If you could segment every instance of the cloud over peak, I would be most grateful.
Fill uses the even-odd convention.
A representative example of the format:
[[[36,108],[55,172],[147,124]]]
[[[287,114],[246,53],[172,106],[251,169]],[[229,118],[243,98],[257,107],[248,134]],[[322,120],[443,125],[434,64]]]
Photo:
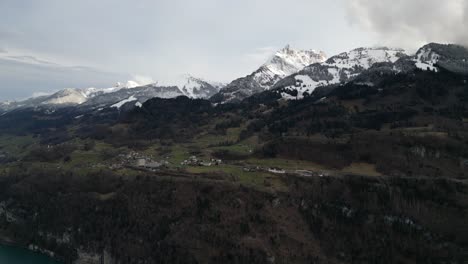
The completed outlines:
[[[382,44],[400,46],[413,49],[423,44],[430,42],[453,43],[468,45],[468,30],[465,29],[468,24],[468,0],[450,0],[446,1],[434,0],[350,0],[346,2],[348,18],[353,25],[356,25],[375,34],[377,38]]]

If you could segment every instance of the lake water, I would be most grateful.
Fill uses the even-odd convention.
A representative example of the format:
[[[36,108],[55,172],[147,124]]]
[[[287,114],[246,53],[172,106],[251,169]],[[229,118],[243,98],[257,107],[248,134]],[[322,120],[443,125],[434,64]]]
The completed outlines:
[[[24,249],[13,247],[0,245],[0,264],[61,264],[45,255],[40,254]]]

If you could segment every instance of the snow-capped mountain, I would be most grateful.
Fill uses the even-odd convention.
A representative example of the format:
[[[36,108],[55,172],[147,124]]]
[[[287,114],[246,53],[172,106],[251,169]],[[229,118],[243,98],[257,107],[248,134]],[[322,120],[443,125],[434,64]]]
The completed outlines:
[[[219,103],[222,102],[230,102],[239,101],[252,95],[269,89],[279,81],[287,76],[297,72],[310,64],[322,62],[326,60],[326,56],[324,52],[319,52],[312,50],[298,50],[292,49],[289,45],[275,53],[273,57],[269,60],[257,70],[248,76],[241,78],[235,80],[222,89],[219,93],[212,97],[212,101]]]
[[[18,108],[26,108],[45,107],[54,108],[68,106],[72,106],[92,108],[100,108],[112,106],[119,108],[125,104],[132,102],[137,106],[154,97],[163,98],[174,98],[180,96],[186,96],[192,98],[200,98],[207,99],[216,93],[221,89],[222,84],[208,82],[201,79],[186,75],[179,85],[157,85],[156,83],[143,85],[139,82],[131,81],[124,83],[117,83],[115,86],[107,88],[93,88],[95,87],[81,89],[69,88],[64,89],[50,95],[35,97],[20,101],[0,102],[0,112],[9,111]]]
[[[49,105],[78,105],[83,103],[87,101],[87,96],[81,91],[77,89],[67,88],[55,93],[48,97],[40,104]]]
[[[392,49],[383,47],[377,48],[359,48],[333,56],[324,62],[311,64],[300,71],[285,78],[278,82],[273,88],[282,92],[283,97],[290,99],[299,99],[312,92],[318,87],[331,85],[346,82],[354,78],[363,72],[371,68],[374,64],[381,63],[395,63],[401,58],[406,57],[405,51],[401,49]]]
[[[204,80],[200,78],[196,78],[187,74],[182,80],[178,86],[179,88],[187,97],[194,98],[208,99],[219,91],[224,85],[223,83],[209,82]]]
[[[68,88],[61,90],[49,95],[45,95],[29,98],[25,100],[6,102],[0,103],[0,111],[7,111],[19,108],[51,107],[77,106],[82,105],[98,97],[109,95],[109,100],[115,97],[111,95],[121,90],[130,90],[140,85],[134,81],[128,81],[126,84],[118,83],[113,87],[107,88],[86,88],[84,89]]]
[[[185,96],[196,99],[208,99],[219,91],[224,84],[214,82],[210,82],[188,75],[186,75],[181,79],[175,82],[179,84],[165,86],[154,84],[136,87],[131,87],[127,84],[127,89],[121,89],[109,93],[107,89],[105,92],[88,100],[84,105],[93,106],[99,108],[104,107],[115,102],[117,102],[110,107],[120,108],[126,104],[140,106],[146,101],[152,98],[174,98],[180,96]]]
[[[0,102],[0,114],[9,111],[19,108],[56,108],[66,106],[74,106],[83,108],[98,109],[107,107],[120,108],[125,105],[132,106],[140,106],[147,100],[155,97],[164,98],[174,98],[180,96],[186,96],[192,98],[209,99],[214,103],[236,102],[255,94],[271,89],[286,99],[299,99],[313,93],[318,87],[328,87],[320,90],[330,90],[337,85],[352,81],[375,85],[382,75],[408,72],[417,69],[436,71],[444,70],[468,75],[468,50],[464,47],[457,45],[447,45],[432,43],[422,47],[413,55],[407,55],[404,50],[383,47],[375,48],[360,48],[339,54],[326,60],[325,53],[311,50],[295,50],[287,46],[279,51],[256,71],[245,77],[237,79],[227,85],[212,82],[186,75],[174,85],[160,85],[129,81],[125,83],[118,83],[114,86],[108,88],[64,89],[52,94],[33,97],[20,101],[14,101]]]
[[[94,97],[94,96],[116,92],[122,89],[130,89],[141,86],[148,85],[148,83],[139,83],[135,81],[130,80],[125,83],[117,82],[115,86],[108,88],[96,88],[92,87],[79,90],[88,98]]]
[[[429,70],[438,71],[440,68],[457,73],[468,74],[468,50],[464,47],[457,45],[450,44],[448,45],[433,43],[431,43],[424,46],[418,50],[413,59],[417,68],[424,70]]]
[[[184,96],[184,93],[176,86],[159,86],[156,84],[152,84],[144,86],[124,89],[120,89],[114,92],[100,94],[89,98],[86,102],[81,105],[81,107],[102,108],[111,106],[119,108],[127,103],[131,103],[134,105],[139,106],[149,99],[157,97],[160,98],[174,98],[180,96]]]
[[[286,47],[279,51],[266,63],[260,68],[258,72],[254,74],[254,80],[263,87],[267,89],[271,87],[271,85],[277,82],[278,80],[294,73],[308,65],[314,63],[326,61],[326,56],[324,52],[317,52],[313,50],[292,50],[288,44]]]

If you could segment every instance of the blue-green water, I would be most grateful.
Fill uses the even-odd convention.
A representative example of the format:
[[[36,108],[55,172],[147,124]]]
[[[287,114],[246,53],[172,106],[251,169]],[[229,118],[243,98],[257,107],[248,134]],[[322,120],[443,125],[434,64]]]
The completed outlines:
[[[55,261],[47,256],[40,254],[24,249],[13,247],[0,245],[0,264],[59,264],[59,262]]]

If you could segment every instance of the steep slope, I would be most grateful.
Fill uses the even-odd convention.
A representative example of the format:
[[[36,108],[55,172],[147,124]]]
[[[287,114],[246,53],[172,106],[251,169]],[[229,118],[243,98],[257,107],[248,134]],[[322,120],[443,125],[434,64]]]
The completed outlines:
[[[112,94],[122,90],[128,90],[142,85],[134,81],[129,81],[124,84],[118,82],[115,86],[107,88],[94,88],[94,87],[82,89],[68,88],[60,90],[50,95],[47,95],[29,98],[24,100],[4,102],[0,103],[0,112],[10,111],[15,109],[24,108],[35,108],[37,107],[54,108],[70,106],[76,106],[81,105],[93,98],[103,96],[109,95],[109,98],[112,99]]]
[[[224,85],[220,83],[210,82],[203,80],[204,79],[194,77],[189,75],[189,76],[184,77],[183,81],[178,86],[181,91],[188,97],[198,99],[207,99],[216,94]]]
[[[357,80],[363,84],[376,85],[375,80],[378,82],[379,76],[412,71],[417,68],[421,70],[439,71],[443,70],[459,74],[468,75],[468,50],[463,46],[451,44],[447,45],[434,43],[430,43],[420,48],[415,54],[410,56],[405,54],[403,50],[396,49],[380,48],[367,49],[361,48],[332,57],[324,63],[311,65],[296,74],[287,77],[277,83],[274,88],[283,98],[290,99],[300,99],[309,94],[315,91],[316,88],[323,87],[329,90],[334,85],[347,82],[351,80]]]
[[[105,94],[116,92],[122,89],[130,89],[149,84],[143,83],[139,83],[130,80],[125,83],[117,82],[115,86],[108,88],[96,88],[92,87],[83,89],[79,89],[87,96],[85,97],[89,98],[100,95]]]
[[[31,107],[39,105],[43,102],[49,98],[49,96],[36,96],[38,97],[33,97],[20,101],[10,101],[0,102],[0,113],[2,113],[13,110],[19,108],[24,108]]]
[[[235,102],[246,98],[252,95],[269,89],[283,78],[297,72],[306,66],[315,63],[326,61],[326,55],[322,52],[317,52],[313,50],[294,50],[289,45],[276,53],[272,58],[253,73],[245,77],[237,79],[230,83],[211,99],[212,101],[217,103],[226,102]]]
[[[38,107],[49,108],[55,108],[69,106],[74,106],[96,108],[106,107],[116,105],[121,106],[125,105],[125,100],[134,101],[135,105],[139,106],[147,100],[155,97],[160,98],[172,98],[180,96],[185,96],[197,99],[208,99],[219,91],[224,84],[210,82],[190,76],[186,76],[178,85],[172,85],[162,86],[155,83],[143,85],[134,81],[129,81],[126,83],[117,83],[115,86],[107,88],[92,88],[79,89],[69,88],[61,90],[51,95],[41,96],[19,101],[0,102],[0,113],[20,108],[34,108]],[[135,100],[129,100],[130,98]]]
[[[374,48],[358,48],[332,57],[326,60],[323,52],[307,51],[300,51],[292,49],[288,46],[277,52],[271,59],[250,75],[235,80],[226,86],[190,76],[186,76],[176,85],[159,86],[155,84],[144,84],[131,81],[124,83],[118,83],[113,87],[107,88],[63,89],[51,95],[35,97],[20,101],[0,102],[0,114],[9,111],[19,108],[34,108],[38,107],[53,108],[68,106],[74,106],[98,108],[107,107],[132,98],[136,99],[134,103],[138,105],[153,97],[166,98],[171,98],[184,95],[191,98],[202,99],[210,98],[213,103],[237,102],[258,93],[271,89],[280,96],[287,99],[300,99],[312,93],[318,88],[324,87],[328,91],[338,84],[357,79],[363,83],[373,83],[372,79],[379,79],[379,75],[386,74],[394,74],[398,72],[408,72],[417,68],[424,70],[438,71],[442,69],[457,73],[468,74],[468,50],[460,45],[446,45],[434,43],[430,43],[419,49],[415,55],[409,56],[401,49],[392,49],[384,47]]]
[[[316,88],[345,82],[356,77],[360,74],[369,69],[374,65],[378,63],[394,63],[406,56],[404,50],[400,49],[392,49],[383,47],[377,48],[360,48],[339,54],[330,58],[326,61],[322,63],[317,63],[307,66],[302,70],[283,79],[274,86],[275,89],[282,93],[283,97],[290,99],[298,99],[302,98],[306,95],[311,94]]]
[[[119,109],[126,104],[137,106],[141,106],[146,101],[152,98],[164,98],[162,99],[174,98],[180,96],[185,96],[196,99],[207,99],[219,91],[221,84],[212,83],[192,76],[186,76],[176,85],[171,85],[163,86],[155,83],[142,86],[133,85],[128,83],[122,87],[118,86],[114,88],[102,89],[89,91],[88,100],[82,105],[85,107],[101,108],[111,106]]]
[[[415,64],[418,68],[425,70],[430,70],[437,71],[441,68],[453,72],[457,73],[468,74],[468,51],[465,47],[458,45],[454,45],[452,44],[448,45],[433,43],[431,43],[424,46],[418,50],[414,58]]]
[[[47,100],[44,101],[40,104],[53,105],[79,105],[87,101],[87,97],[82,91],[75,89],[68,88],[63,90],[62,90],[48,97]]]
[[[88,99],[82,106],[83,107],[101,108],[111,106],[119,106],[118,108],[130,102],[134,105],[139,105],[152,98],[174,98],[179,96],[183,96],[184,94],[178,87],[174,86],[159,86],[155,84],[151,84],[145,86],[137,87],[130,89],[121,89],[117,91],[110,93],[101,94]]]

